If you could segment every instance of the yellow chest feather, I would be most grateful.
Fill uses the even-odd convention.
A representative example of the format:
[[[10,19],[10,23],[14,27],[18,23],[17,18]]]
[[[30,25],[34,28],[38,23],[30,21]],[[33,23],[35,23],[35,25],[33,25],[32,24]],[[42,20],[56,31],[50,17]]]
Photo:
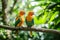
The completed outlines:
[[[32,19],[32,17],[27,16],[27,21],[31,21]]]

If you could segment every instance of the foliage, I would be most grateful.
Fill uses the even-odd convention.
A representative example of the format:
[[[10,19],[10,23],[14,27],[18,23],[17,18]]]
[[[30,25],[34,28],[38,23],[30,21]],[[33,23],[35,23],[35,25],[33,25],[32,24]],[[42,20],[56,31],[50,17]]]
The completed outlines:
[[[18,14],[20,10],[25,10],[25,18],[28,13],[28,11],[33,10],[35,15],[34,18],[34,22],[36,27],[40,27],[41,25],[41,28],[45,28],[52,29],[60,30],[60,3],[59,5],[60,1],[60,0],[18,0],[14,7],[12,11],[12,13],[11,15],[9,11],[7,16],[10,16],[8,17],[9,21],[8,23],[10,26],[14,26],[15,20],[15,18]],[[11,31],[9,35],[11,36],[9,38],[7,32],[5,29],[1,29],[0,27],[0,40],[30,40],[28,39],[35,40],[59,40],[60,38],[59,39],[60,35],[58,33],[58,35],[50,33],[34,32],[33,33],[33,37],[31,37],[29,36],[29,32],[25,31],[20,31],[20,32],[17,37],[14,32],[15,31]],[[0,5],[1,3],[0,8],[0,24],[3,25],[3,20],[2,22],[3,18],[2,20],[3,16],[3,15],[2,11],[3,13],[2,8],[2,1],[0,0]],[[14,2],[14,0],[8,0],[8,4],[7,2],[8,6],[7,4],[8,10],[6,11],[10,10],[10,9],[12,6]],[[26,26],[25,22],[24,25],[25,26]],[[8,21],[8,20],[7,19],[7,21]],[[46,24],[47,24],[47,25],[46,26]]]

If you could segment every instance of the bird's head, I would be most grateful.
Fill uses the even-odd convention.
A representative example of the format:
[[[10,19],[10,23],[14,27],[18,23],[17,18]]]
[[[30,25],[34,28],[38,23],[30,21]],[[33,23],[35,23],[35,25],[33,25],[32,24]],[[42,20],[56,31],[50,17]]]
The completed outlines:
[[[24,10],[22,10],[19,12],[19,16],[23,16],[25,14]]]
[[[33,16],[34,14],[34,12],[33,11],[29,11],[28,14],[29,16]]]

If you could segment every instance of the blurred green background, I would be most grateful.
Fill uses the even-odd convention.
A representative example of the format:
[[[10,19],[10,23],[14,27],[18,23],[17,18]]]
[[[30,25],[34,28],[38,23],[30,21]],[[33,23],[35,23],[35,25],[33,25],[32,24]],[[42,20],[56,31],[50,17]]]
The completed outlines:
[[[20,10],[25,10],[25,18],[27,16],[28,12],[28,11],[33,10],[34,12],[34,27],[38,28],[42,28],[53,29],[60,30],[60,0],[7,0],[3,1],[5,0],[0,0],[0,25],[5,25],[14,26],[15,22],[15,19],[18,14]],[[58,34],[49,33],[39,32],[34,32],[33,30],[33,37],[29,37],[29,31],[20,31],[18,35],[19,36],[15,36],[14,31],[7,30],[2,28],[0,28],[0,40],[60,40],[60,35]],[[24,27],[26,27],[26,25],[24,22]]]

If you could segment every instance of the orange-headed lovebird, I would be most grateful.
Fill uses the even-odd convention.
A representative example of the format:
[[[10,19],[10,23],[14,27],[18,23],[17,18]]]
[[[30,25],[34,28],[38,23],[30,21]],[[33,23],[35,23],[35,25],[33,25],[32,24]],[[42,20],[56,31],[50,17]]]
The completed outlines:
[[[25,12],[22,10],[21,10],[16,18],[15,25],[15,27],[22,27],[22,26],[24,23],[24,16]],[[18,30],[16,32],[18,35]]]
[[[34,24],[34,17],[33,19],[34,12],[33,11],[29,11],[27,16],[26,17],[26,23],[27,27],[31,28]],[[32,31],[30,31],[30,37],[32,37]]]

